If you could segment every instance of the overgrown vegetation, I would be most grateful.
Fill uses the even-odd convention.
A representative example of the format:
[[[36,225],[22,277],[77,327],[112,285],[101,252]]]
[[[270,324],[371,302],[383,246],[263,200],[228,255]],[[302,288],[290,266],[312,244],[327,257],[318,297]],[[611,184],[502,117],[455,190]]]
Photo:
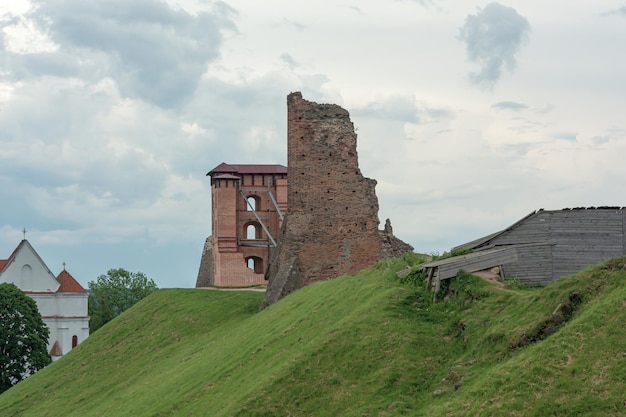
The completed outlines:
[[[243,291],[159,290],[114,320],[67,355],[0,396],[0,415],[23,416],[88,416],[92,415],[141,416],[207,415],[218,416],[500,416],[622,416],[626,414],[626,345],[623,327],[626,320],[626,258],[615,259],[539,289],[501,288],[464,272],[451,281],[440,301],[432,303],[432,294],[411,278],[398,278],[395,272],[418,265],[417,255],[406,254],[402,259],[381,262],[355,276],[312,284],[258,313],[263,294]],[[546,324],[560,313],[565,317],[547,335]],[[526,335],[528,344],[517,343]]]
[[[141,272],[130,272],[122,268],[108,270],[106,275],[99,275],[96,280],[88,283],[90,291],[88,302],[88,310],[90,318],[89,326],[91,334],[142,299],[148,296],[158,288],[154,281],[148,278]]]

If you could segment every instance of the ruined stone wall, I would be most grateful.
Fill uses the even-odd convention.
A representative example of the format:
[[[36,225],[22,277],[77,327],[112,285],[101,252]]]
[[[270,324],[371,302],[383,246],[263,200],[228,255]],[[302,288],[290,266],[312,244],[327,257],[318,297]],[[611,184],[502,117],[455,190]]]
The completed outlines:
[[[198,273],[195,287],[197,288],[213,286],[214,284],[215,272],[215,263],[213,253],[213,240],[210,235],[205,241],[205,245],[204,246]]]
[[[331,279],[344,274],[354,274],[376,262],[382,254],[382,237],[378,230],[378,202],[375,192],[376,181],[362,176],[359,168],[354,127],[346,110],[334,104],[319,104],[302,99],[301,93],[293,93],[288,96],[288,213],[279,237],[279,243],[267,273],[269,280],[265,303],[271,304],[296,289],[316,281]]]
[[[391,223],[389,219],[387,219],[383,230],[379,231],[380,236],[382,243],[381,251],[379,255],[379,259],[387,259],[401,257],[406,252],[411,252],[414,248],[394,235]]]

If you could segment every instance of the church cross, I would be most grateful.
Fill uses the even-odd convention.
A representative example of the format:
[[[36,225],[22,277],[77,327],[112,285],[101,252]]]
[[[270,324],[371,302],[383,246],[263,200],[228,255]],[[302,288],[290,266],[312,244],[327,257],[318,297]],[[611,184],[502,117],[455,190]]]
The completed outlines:
[[[26,239],[26,233],[27,231],[24,227],[22,231],[24,240]]]

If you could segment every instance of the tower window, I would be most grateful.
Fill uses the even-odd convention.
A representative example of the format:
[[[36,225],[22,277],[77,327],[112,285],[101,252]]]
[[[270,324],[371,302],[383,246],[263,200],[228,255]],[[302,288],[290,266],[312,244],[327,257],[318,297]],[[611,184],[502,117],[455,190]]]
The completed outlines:
[[[249,211],[257,211],[260,209],[259,204],[259,197],[255,196],[250,196],[246,198],[247,203],[246,206],[246,210]]]

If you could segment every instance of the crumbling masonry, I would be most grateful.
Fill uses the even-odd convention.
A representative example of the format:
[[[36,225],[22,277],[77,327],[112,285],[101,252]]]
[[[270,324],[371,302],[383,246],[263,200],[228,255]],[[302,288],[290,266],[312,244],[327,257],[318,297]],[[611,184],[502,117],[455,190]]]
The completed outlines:
[[[393,236],[391,226],[388,220],[384,231],[378,231],[378,202],[375,192],[376,181],[363,176],[358,166],[356,143],[357,136],[347,111],[334,104],[318,104],[303,99],[300,92],[288,95],[288,163],[287,212],[266,275],[269,281],[265,299],[265,306],[271,304],[297,289],[314,282],[331,279],[344,274],[354,274],[383,258],[395,257],[414,248]]]

